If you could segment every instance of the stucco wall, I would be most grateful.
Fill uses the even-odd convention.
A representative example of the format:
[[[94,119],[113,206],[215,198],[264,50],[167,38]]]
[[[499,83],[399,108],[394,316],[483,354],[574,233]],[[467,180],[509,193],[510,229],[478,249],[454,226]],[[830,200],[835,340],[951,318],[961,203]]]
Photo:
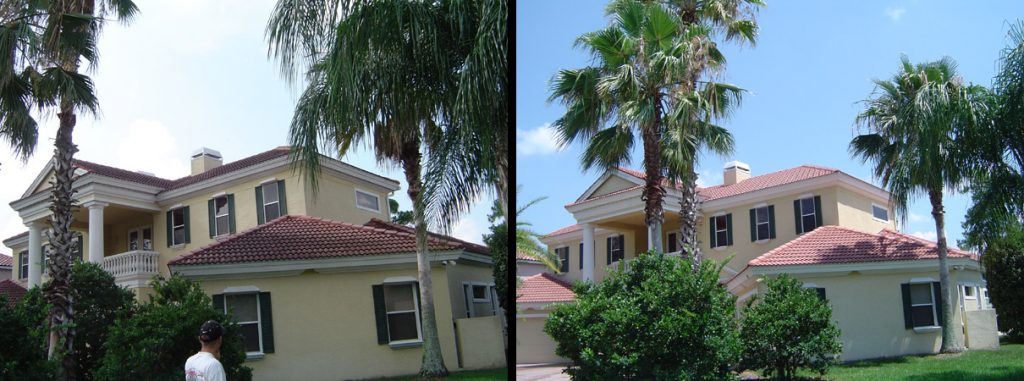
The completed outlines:
[[[839,225],[850,228],[867,232],[874,233],[886,228],[895,229],[894,215],[891,208],[887,205],[879,203],[845,188],[836,187],[836,190],[839,221]],[[872,204],[884,207],[888,210],[889,221],[884,221],[874,218],[872,208]]]
[[[356,224],[363,224],[374,218],[390,220],[388,212],[388,200],[389,190],[366,183],[356,183],[346,178],[339,178],[335,176],[322,176],[319,180],[319,188],[316,198],[313,197],[313,190],[309,184],[304,185],[304,191],[306,195],[308,215],[335,220],[339,220]],[[356,207],[355,188],[378,196],[380,212],[376,213]]]
[[[517,318],[515,322],[516,364],[553,363],[563,363],[569,360],[560,357],[555,354],[555,342],[547,334],[543,332],[543,328],[546,317],[529,317],[525,318]]]
[[[610,176],[604,183],[599,186],[591,196],[591,197],[595,197],[603,195],[624,189],[637,185],[617,176]]]
[[[487,285],[494,285],[493,271],[491,267],[481,266],[469,264],[458,264],[454,266],[445,266],[445,270],[448,274],[448,289],[450,300],[452,300],[451,307],[452,316],[459,318],[467,318],[464,290],[463,286],[464,282],[468,282]],[[487,305],[485,310],[482,308],[477,308],[478,316],[487,315],[491,314],[491,306]],[[492,296],[488,294],[488,299]]]
[[[639,252],[646,251],[646,229],[641,227],[637,230],[622,229],[612,232],[595,233],[595,263],[594,276],[597,281],[603,280],[610,273],[610,268],[607,263],[607,238],[611,236],[624,235],[624,258],[628,260],[636,257]],[[569,271],[556,276],[570,283],[582,279],[582,272],[580,268],[580,246],[581,240],[578,238],[574,240],[548,241],[547,243],[552,251],[556,248],[563,247],[569,247]]]
[[[968,334],[967,341],[969,348],[974,349],[993,349],[999,347],[999,341],[997,327],[995,310],[968,310],[965,314],[965,318],[967,325],[967,330]]]
[[[500,316],[489,316],[485,317],[463,318],[455,320],[461,358],[461,364],[463,369],[472,369],[495,368],[505,366],[505,351],[501,325]]]

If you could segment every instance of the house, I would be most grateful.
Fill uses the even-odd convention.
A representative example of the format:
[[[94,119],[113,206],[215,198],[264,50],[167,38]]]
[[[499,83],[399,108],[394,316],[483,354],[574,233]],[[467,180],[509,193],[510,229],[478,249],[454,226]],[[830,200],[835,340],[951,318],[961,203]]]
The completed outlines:
[[[11,279],[12,273],[13,263],[13,259],[10,255],[0,254],[0,281]]]
[[[941,343],[939,324],[937,246],[931,242],[897,232],[887,191],[833,168],[805,165],[752,177],[748,164],[735,161],[725,164],[722,184],[698,189],[703,217],[699,223],[698,236],[703,257],[725,263],[719,281],[736,296],[738,310],[753,296],[764,291],[763,279],[786,273],[804,282],[805,286],[819,288],[832,307],[843,345],[842,360],[937,352]],[[623,167],[606,171],[575,200],[565,206],[578,223],[552,231],[542,241],[560,257],[563,271],[546,279],[533,279],[546,294],[560,294],[559,300],[538,300],[529,287],[517,296],[517,325],[540,326],[552,304],[571,302],[569,295],[554,291],[578,280],[600,282],[621,262],[627,262],[650,248],[641,199],[644,183],[644,173]],[[996,347],[995,312],[987,299],[987,292],[977,255],[953,249],[949,250],[954,310],[958,335],[969,349]],[[673,186],[666,186],[664,235],[665,251],[672,255],[679,255],[677,243],[680,192]],[[553,355],[526,354],[519,350],[544,346],[537,334],[516,335],[525,341],[516,353],[537,362],[565,361]]]
[[[290,167],[289,147],[279,147],[225,164],[219,152],[204,147],[191,155],[191,175],[177,179],[165,179],[149,174],[78,160],[74,185],[78,205],[71,228],[78,234],[78,254],[110,271],[118,284],[133,291],[140,300],[153,293],[148,283],[153,277],[179,273],[200,283],[218,308],[230,313],[242,329],[247,360],[256,380],[291,379],[297,374],[308,380],[356,379],[417,373],[422,355],[415,235],[411,228],[389,223],[388,196],[399,189],[399,182],[324,156],[318,192]],[[505,364],[489,253],[486,247],[431,233],[429,241],[433,293],[439,337],[447,367],[453,370],[499,366]],[[30,231],[2,241],[15,253],[16,283],[31,289],[46,280],[44,258],[52,167],[45,167],[19,200],[10,202]]]
[[[520,252],[516,252],[516,273],[519,278],[523,278],[542,273],[551,271],[544,263],[530,256]]]

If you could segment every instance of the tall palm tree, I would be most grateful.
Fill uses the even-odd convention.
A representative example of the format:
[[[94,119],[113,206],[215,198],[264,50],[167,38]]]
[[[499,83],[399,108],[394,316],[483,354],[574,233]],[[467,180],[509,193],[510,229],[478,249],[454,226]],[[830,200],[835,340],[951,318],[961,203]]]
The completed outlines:
[[[113,16],[126,24],[139,10],[131,0],[79,0],[51,1],[9,0],[0,3],[0,112],[0,136],[10,144],[21,159],[26,160],[34,151],[38,136],[38,123],[30,111],[36,108],[42,116],[55,113],[59,121],[53,160],[55,179],[52,189],[52,212],[48,271],[51,279],[43,291],[52,308],[47,316],[51,331],[47,356],[60,362],[62,379],[73,380],[77,378],[74,356],[69,355],[73,348],[73,302],[70,291],[70,267],[75,249],[71,227],[74,204],[72,185],[74,169],[73,158],[78,149],[71,139],[79,112],[95,115],[98,105],[91,78],[78,72],[83,60],[93,67],[99,58],[96,43],[106,16]]]
[[[420,374],[425,377],[439,377],[447,374],[438,338],[432,289],[431,268],[427,248],[426,198],[422,177],[424,156],[429,158],[442,134],[442,126],[452,123],[451,105],[455,99],[453,67],[459,58],[438,53],[442,48],[455,44],[447,19],[448,3],[402,0],[386,0],[348,3],[280,0],[268,25],[268,36],[272,53],[280,59],[286,74],[296,58],[308,61],[307,86],[297,105],[290,129],[293,161],[316,188],[319,170],[319,157],[321,150],[343,156],[353,145],[371,144],[379,163],[402,167],[408,185],[407,193],[412,202],[417,244],[417,261],[423,337],[423,359]]]
[[[867,131],[851,140],[850,149],[852,154],[873,165],[874,174],[890,192],[892,203],[897,214],[905,223],[908,202],[911,197],[926,195],[931,203],[938,241],[939,273],[941,290],[942,342],[940,352],[948,353],[963,350],[955,335],[947,259],[947,244],[944,229],[943,193],[948,190],[962,190],[970,170],[965,165],[964,138],[980,127],[986,120],[988,91],[983,87],[964,83],[957,74],[955,61],[947,57],[937,61],[914,65],[903,55],[900,71],[887,81],[875,79],[876,93],[865,101],[866,107],[856,118],[856,124]]]
[[[516,209],[515,230],[515,244],[516,254],[521,253],[539,261],[552,270],[558,272],[560,260],[556,255],[539,243],[539,240],[542,236],[531,229],[532,224],[522,219],[522,214],[530,207],[548,198],[546,197],[539,197],[528,202]],[[517,195],[521,189],[517,187]]]
[[[611,168],[628,161],[637,133],[642,143],[645,184],[643,191],[645,219],[653,249],[662,251],[662,235],[665,168],[662,158],[662,139],[666,129],[665,118],[674,113],[678,103],[671,93],[685,75],[691,47],[681,31],[680,20],[669,8],[656,2],[643,2],[635,0],[619,0],[609,9],[612,23],[605,29],[581,35],[575,43],[592,53],[595,65],[578,69],[563,69],[554,77],[549,101],[559,100],[567,110],[553,125],[562,146],[581,140],[587,145],[580,161],[585,170],[592,167]]]

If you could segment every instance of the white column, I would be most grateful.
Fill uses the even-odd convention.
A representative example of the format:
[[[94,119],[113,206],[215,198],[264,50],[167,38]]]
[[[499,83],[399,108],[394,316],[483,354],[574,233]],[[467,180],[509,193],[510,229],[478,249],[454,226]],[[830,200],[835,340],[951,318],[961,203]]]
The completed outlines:
[[[29,251],[28,286],[29,288],[41,285],[42,264],[43,260],[42,255],[42,232],[45,225],[41,222],[31,222],[26,224],[29,229]]]
[[[595,229],[594,225],[588,223],[583,225],[583,279],[586,281],[593,281],[594,277],[595,255],[594,256],[595,249],[594,245],[595,241],[594,237]]]
[[[104,219],[103,208],[109,204],[93,201],[85,204],[89,211],[89,220],[88,224],[89,228],[89,262],[97,264],[101,264],[104,254],[103,250],[104,244]]]

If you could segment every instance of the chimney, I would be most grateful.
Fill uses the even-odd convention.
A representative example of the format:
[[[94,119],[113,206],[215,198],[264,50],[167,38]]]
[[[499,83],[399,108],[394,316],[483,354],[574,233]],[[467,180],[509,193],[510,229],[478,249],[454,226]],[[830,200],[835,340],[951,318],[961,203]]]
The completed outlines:
[[[196,175],[207,171],[222,165],[222,157],[219,151],[204,147],[197,150],[191,155],[191,174]]]
[[[743,181],[751,177],[749,165],[739,161],[732,161],[724,164],[723,185],[732,185]]]

